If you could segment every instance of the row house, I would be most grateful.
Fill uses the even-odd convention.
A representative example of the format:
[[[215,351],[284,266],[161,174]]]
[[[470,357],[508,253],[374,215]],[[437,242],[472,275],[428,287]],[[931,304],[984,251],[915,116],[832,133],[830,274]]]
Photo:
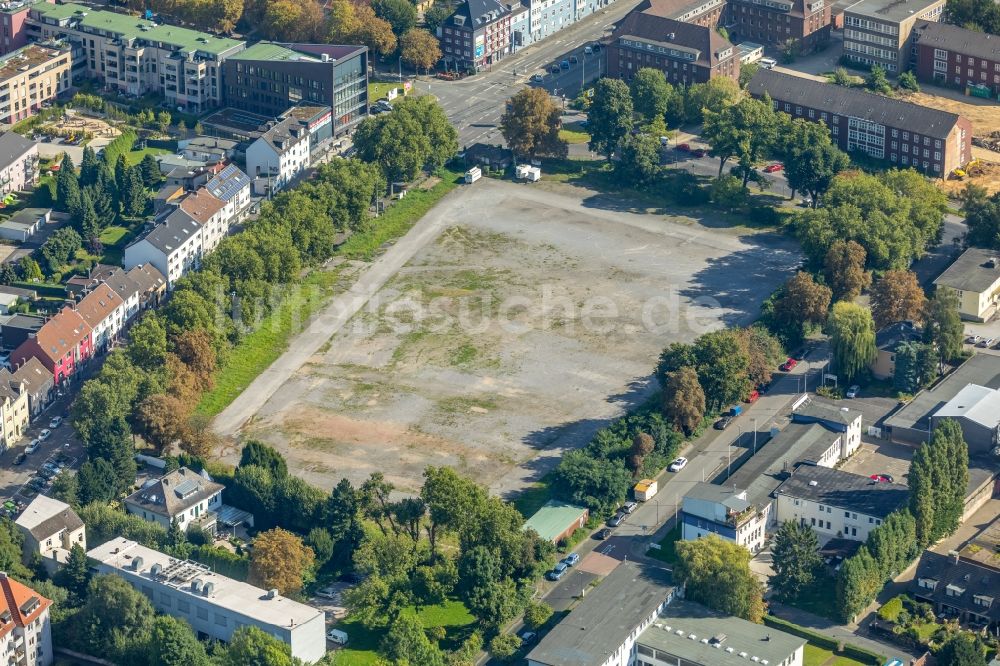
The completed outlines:
[[[160,271],[150,264],[142,264],[133,267],[127,271],[120,268],[106,278],[107,285],[115,291],[124,303],[124,318],[126,322],[130,321],[140,312],[148,308],[158,305],[166,290],[166,279]]]
[[[203,238],[201,225],[183,210],[177,208],[126,247],[123,256],[123,264],[126,270],[149,264],[165,277],[167,290],[172,290],[177,280],[191,270],[197,269],[200,265],[203,254]]]
[[[125,302],[112,287],[104,283],[96,287],[80,300],[74,308],[92,330],[92,344],[95,354],[107,351],[112,342],[116,340],[126,324],[126,309]]]
[[[33,357],[40,361],[52,375],[56,387],[69,380],[81,365],[93,356],[92,339],[92,329],[75,309],[67,306],[47,321],[33,333],[29,333],[27,339],[12,352],[10,358],[13,366],[20,366]]]
[[[926,22],[914,29],[918,34],[916,41],[916,75],[923,82],[965,89],[969,91],[988,90],[991,97],[1000,96],[1000,37],[983,32],[975,31],[944,23]]]
[[[309,168],[311,164],[309,129],[294,117],[288,117],[274,123],[246,149],[246,164],[249,176],[266,185],[262,192],[258,187],[258,193],[275,192],[286,186],[299,174]]]
[[[607,48],[607,75],[630,81],[640,68],[654,68],[663,71],[669,83],[676,85],[688,85],[705,82],[719,76],[736,80],[739,76],[740,66],[739,51],[713,28],[656,15],[649,10],[630,13],[616,28],[611,43]]]
[[[31,357],[16,366],[13,375],[14,382],[23,388],[28,400],[29,420],[36,418],[52,402],[54,391],[54,376],[36,357]]]
[[[29,393],[26,386],[20,381],[6,368],[0,368],[0,435],[2,439],[0,443],[0,451],[5,451],[19,441],[27,430],[30,418]]]
[[[205,188],[210,194],[224,203],[223,215],[230,220],[230,225],[238,223],[245,219],[249,211],[251,203],[251,180],[237,165],[229,164],[206,183]]]
[[[203,252],[208,253],[215,249],[228,232],[232,218],[225,215],[225,203],[213,195],[206,188],[201,188],[185,196],[179,203],[179,208],[186,213],[201,226]]]
[[[891,75],[910,70],[915,60],[915,26],[940,20],[947,0],[862,0],[845,9],[843,20],[844,26],[843,57],[851,62],[868,67],[878,65]]]
[[[770,97],[776,109],[792,116],[826,124],[830,129],[833,141],[847,152],[862,152],[875,159],[888,161],[894,167],[918,169],[929,175],[942,178],[971,160],[972,125],[965,117],[881,95],[761,69],[749,82],[748,91],[756,98]]]
[[[13,666],[48,666],[54,662],[54,653],[51,634],[50,608],[52,601],[42,596],[31,588],[12,579],[4,572],[0,572],[0,659]]]
[[[51,102],[71,88],[71,52],[68,46],[61,44],[31,44],[0,58],[0,123],[13,124],[34,114],[43,104]]]
[[[444,61],[446,67],[476,71],[493,65],[512,52],[511,8],[496,0],[465,0],[438,29],[438,34]]]
[[[36,142],[31,141],[12,131],[0,135],[0,197],[9,193],[33,189],[38,179],[38,146]]]

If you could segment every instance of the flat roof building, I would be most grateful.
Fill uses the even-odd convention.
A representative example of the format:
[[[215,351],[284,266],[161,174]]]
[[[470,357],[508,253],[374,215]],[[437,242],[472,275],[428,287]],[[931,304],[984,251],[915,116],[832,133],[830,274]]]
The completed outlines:
[[[0,88],[5,92],[0,97],[0,122],[13,124],[32,115],[45,103],[51,102],[71,88],[71,52],[68,45],[53,43],[28,45],[0,58]]]
[[[1000,251],[973,247],[966,250],[934,281],[934,286],[952,291],[959,298],[959,313],[963,319],[980,322],[985,322],[995,316],[1000,308]]]
[[[869,66],[880,65],[892,76],[911,69],[914,63],[915,41],[914,27],[919,23],[940,20],[947,0],[861,0],[844,10],[844,31],[843,54],[846,59],[859,64]]]
[[[185,620],[197,633],[228,642],[236,630],[248,626],[254,626],[290,645],[292,656],[310,664],[320,660],[326,653],[325,618],[322,611],[280,595],[274,590],[265,590],[215,573],[206,565],[191,561],[179,560],[121,537],[117,537],[89,551],[87,556],[95,562],[97,572],[119,576],[148,598],[157,611]]]
[[[713,534],[742,546],[755,553],[762,548],[766,539],[767,513],[764,508],[748,502],[746,490],[735,488],[729,485],[719,485],[701,482],[694,485],[683,497],[681,513],[681,538],[685,540],[696,540],[708,534]]]

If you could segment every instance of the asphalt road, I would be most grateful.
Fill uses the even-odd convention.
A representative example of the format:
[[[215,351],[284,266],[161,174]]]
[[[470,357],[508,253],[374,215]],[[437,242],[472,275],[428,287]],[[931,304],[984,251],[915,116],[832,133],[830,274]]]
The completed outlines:
[[[459,145],[464,146],[479,142],[503,142],[497,126],[504,109],[506,100],[526,85],[539,86],[560,97],[574,98],[585,82],[595,80],[603,73],[603,51],[588,55],[584,54],[584,48],[609,33],[614,24],[639,4],[639,0],[619,0],[609,6],[538,43],[525,47],[493,66],[491,70],[457,81],[421,79],[414,82],[418,90],[435,95],[459,133]],[[581,61],[555,74],[548,70],[575,55]],[[544,74],[541,83],[530,80],[534,74]]]

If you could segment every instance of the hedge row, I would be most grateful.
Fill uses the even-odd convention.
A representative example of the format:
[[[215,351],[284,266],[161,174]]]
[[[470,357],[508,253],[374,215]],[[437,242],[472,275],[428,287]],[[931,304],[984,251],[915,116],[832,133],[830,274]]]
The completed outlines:
[[[764,620],[765,625],[805,639],[810,643],[818,647],[823,648],[872,666],[882,666],[886,661],[886,657],[853,645],[845,643],[843,652],[839,651],[840,641],[823,635],[806,628],[771,615],[765,615]]]

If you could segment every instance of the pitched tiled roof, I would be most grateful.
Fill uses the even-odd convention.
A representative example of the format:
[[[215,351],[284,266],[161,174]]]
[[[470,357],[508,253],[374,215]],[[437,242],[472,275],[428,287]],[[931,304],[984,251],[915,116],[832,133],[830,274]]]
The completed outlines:
[[[766,92],[773,99],[848,117],[853,117],[896,128],[905,128],[912,132],[936,138],[946,139],[959,119],[959,115],[856,89],[799,77],[761,68],[753,77],[747,87],[748,92],[755,97],[762,97]]]
[[[39,494],[28,505],[15,521],[16,525],[31,533],[36,540],[42,541],[64,530],[72,531],[84,526],[83,522],[68,504],[52,498]]]
[[[650,11],[632,12],[621,22],[614,32],[614,38],[632,38],[667,47],[677,47],[681,50],[692,50],[697,52],[696,62],[706,66],[711,66],[719,62],[718,54],[726,49],[733,50],[732,44],[711,28],[684,22],[656,14]]]
[[[140,507],[144,510],[170,518],[205,500],[223,489],[222,485],[210,480],[188,468],[183,467],[167,474],[126,498],[126,502]]]
[[[106,284],[101,284],[83,298],[76,306],[77,311],[91,328],[96,328],[119,307],[123,306],[123,299],[117,294],[113,288]]]
[[[225,206],[225,203],[213,195],[204,188],[200,188],[183,199],[180,204],[180,208],[190,215],[197,222],[203,225],[207,224],[213,216]]]
[[[20,384],[11,372],[5,368],[0,368],[0,400],[4,400],[8,399],[14,403],[20,396]]]
[[[91,334],[92,329],[78,312],[69,307],[65,307],[42,326],[36,333],[36,341],[42,352],[52,361],[56,363],[74,349],[77,345]]]
[[[277,154],[283,154],[303,140],[308,140],[308,132],[301,122],[293,118],[286,118],[277,122],[264,132],[258,140],[267,143]]]
[[[0,597],[0,637],[4,637],[17,627],[22,628],[34,621],[47,611],[52,602],[39,594],[32,589],[12,579],[5,572],[0,572],[0,589],[2,593]]]
[[[29,357],[26,361],[17,368],[13,374],[14,379],[18,382],[24,384],[29,395],[38,395],[48,390],[52,387],[54,380],[52,373],[35,357]]]

